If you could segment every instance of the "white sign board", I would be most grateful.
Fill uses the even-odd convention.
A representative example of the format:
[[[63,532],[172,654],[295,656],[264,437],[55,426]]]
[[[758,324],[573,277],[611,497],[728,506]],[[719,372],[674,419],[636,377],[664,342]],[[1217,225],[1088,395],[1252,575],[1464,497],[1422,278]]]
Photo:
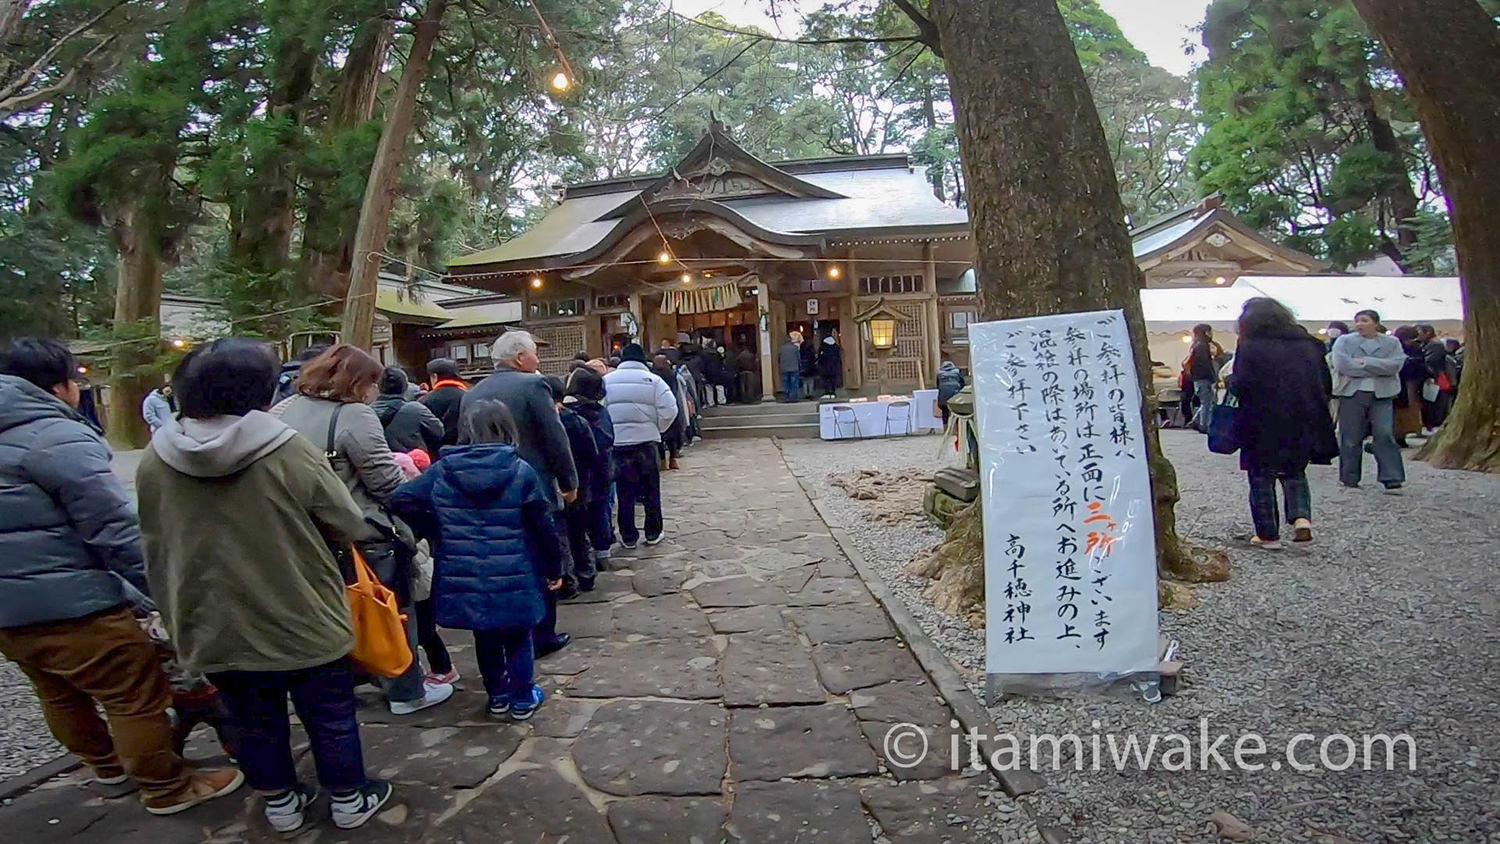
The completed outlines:
[[[1152,504],[1140,389],[1123,312],[1109,311],[980,323],[969,325],[983,503],[986,591],[986,663],[988,675],[1093,673],[1118,674],[1154,670],[1158,663],[1157,587]]]
[[[806,300],[807,313],[810,315],[819,315],[819,300],[814,298]]]

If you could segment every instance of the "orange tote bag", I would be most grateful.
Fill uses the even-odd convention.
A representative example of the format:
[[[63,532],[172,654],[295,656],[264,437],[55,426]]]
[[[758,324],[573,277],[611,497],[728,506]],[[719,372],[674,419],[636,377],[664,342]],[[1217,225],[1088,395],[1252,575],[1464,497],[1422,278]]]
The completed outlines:
[[[401,676],[409,667],[414,657],[405,631],[404,616],[399,610],[394,593],[378,581],[358,547],[351,549],[355,578],[355,582],[346,586],[355,640],[351,656],[355,663],[371,674],[389,677]]]

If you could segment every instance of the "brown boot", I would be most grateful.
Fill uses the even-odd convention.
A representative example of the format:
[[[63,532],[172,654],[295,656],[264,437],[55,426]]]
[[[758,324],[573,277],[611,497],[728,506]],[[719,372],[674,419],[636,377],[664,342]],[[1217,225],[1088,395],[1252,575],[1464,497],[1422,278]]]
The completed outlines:
[[[670,457],[668,467],[671,470],[676,470],[680,468],[678,460],[676,457]]]
[[[204,802],[232,793],[244,783],[244,775],[239,769],[200,770],[191,774],[187,793],[174,802],[159,804],[146,803],[146,810],[152,815],[170,815],[185,811]]]

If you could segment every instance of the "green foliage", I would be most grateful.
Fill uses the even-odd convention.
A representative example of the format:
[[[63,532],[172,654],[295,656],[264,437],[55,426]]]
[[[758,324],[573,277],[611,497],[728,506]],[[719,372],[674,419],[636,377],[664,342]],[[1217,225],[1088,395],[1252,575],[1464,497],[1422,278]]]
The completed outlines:
[[[1198,69],[1200,121],[1207,127],[1192,154],[1193,175],[1205,190],[1218,191],[1254,225],[1280,233],[1284,239],[1344,267],[1377,251],[1401,253],[1420,248],[1420,233],[1407,221],[1438,204],[1435,171],[1407,97],[1377,40],[1371,36],[1348,0],[1213,0],[1202,33],[1209,60]],[[1407,264],[1421,268],[1421,261],[1406,257]]]

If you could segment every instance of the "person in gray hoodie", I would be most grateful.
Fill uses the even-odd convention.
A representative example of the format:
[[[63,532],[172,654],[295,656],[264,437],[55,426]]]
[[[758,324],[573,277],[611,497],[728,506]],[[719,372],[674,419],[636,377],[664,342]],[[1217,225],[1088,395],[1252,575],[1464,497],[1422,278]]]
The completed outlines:
[[[111,470],[111,454],[100,433],[76,411],[80,396],[73,357],[61,343],[20,338],[0,354],[0,652],[19,666],[33,684],[52,734],[91,768],[98,781],[116,785],[134,777],[148,812],[169,815],[235,790],[244,780],[239,771],[190,771],[174,749],[169,685],[154,648],[128,608],[124,584],[149,594],[136,515],[122,485]],[[98,715],[102,707],[110,726]]]
[[[1402,389],[1400,374],[1407,357],[1399,339],[1380,332],[1380,315],[1372,310],[1362,310],[1355,315],[1355,332],[1338,337],[1333,346],[1334,395],[1338,398],[1339,471],[1341,484],[1356,489],[1361,482],[1364,440],[1369,436],[1377,465],[1377,478],[1387,491],[1394,492],[1402,488],[1405,480],[1404,466],[1394,432],[1394,399]]]

